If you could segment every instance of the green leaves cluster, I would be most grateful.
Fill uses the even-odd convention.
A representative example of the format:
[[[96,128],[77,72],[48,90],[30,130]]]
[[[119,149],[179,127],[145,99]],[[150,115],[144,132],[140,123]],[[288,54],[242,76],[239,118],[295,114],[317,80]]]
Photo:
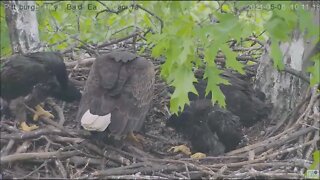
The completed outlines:
[[[152,49],[152,57],[165,57],[165,62],[161,67],[161,76],[175,89],[171,97],[170,109],[173,113],[177,113],[183,109],[185,104],[189,104],[188,93],[197,93],[193,84],[196,80],[193,70],[200,68],[205,68],[204,78],[208,80],[206,95],[211,93],[213,102],[225,107],[224,96],[218,85],[229,83],[219,76],[221,72],[213,61],[220,50],[226,57],[226,66],[244,74],[243,65],[236,60],[237,53],[230,50],[227,40],[233,39],[238,41],[253,34],[260,34],[265,31],[257,40],[264,41],[271,37],[271,54],[275,66],[281,70],[284,66],[282,60],[282,54],[279,47],[279,42],[289,42],[291,32],[298,27],[302,31],[307,30],[306,38],[317,36],[317,28],[310,26],[312,19],[310,12],[301,9],[293,10],[289,8],[268,10],[254,9],[252,5],[270,5],[268,1],[251,2],[247,1],[231,2],[225,1],[221,2],[213,1],[198,2],[194,1],[166,1],[162,2],[158,1],[88,1],[84,2],[74,1],[47,2],[37,1],[38,9],[37,14],[41,41],[48,44],[51,50],[62,50],[72,45],[84,43],[94,45],[107,41],[113,38],[121,38],[137,29],[146,30],[152,28],[152,32],[146,36],[148,47]],[[314,66],[308,69],[312,75],[311,84],[319,83],[319,60],[314,58]],[[8,38],[6,29],[5,23],[1,23],[1,49],[10,47]],[[149,11],[138,8],[131,8],[137,4]],[[288,8],[291,2],[280,2]],[[76,10],[67,9],[68,5],[72,5]],[[88,10],[89,5],[97,8],[93,10]],[[2,21],[4,16],[1,10]],[[77,9],[80,5],[83,9]]]
[[[1,3],[0,8],[0,26],[1,30],[0,33],[0,56],[9,56],[7,55],[11,54],[10,39],[7,25],[5,17],[5,11],[3,3]]]
[[[275,9],[272,11],[272,15],[270,19],[265,22],[264,26],[267,32],[268,37],[272,40],[271,49],[271,57],[273,58],[274,66],[282,71],[284,69],[284,65],[282,59],[282,54],[279,46],[279,42],[285,43],[290,41],[292,36],[291,36],[293,31],[298,28],[301,32],[305,32],[305,38],[309,39],[312,37],[316,37],[312,43],[316,43],[320,40],[319,35],[319,28],[315,26],[313,21],[312,14],[310,11],[311,7],[307,9],[305,8],[308,6],[304,6],[297,2],[283,1],[281,4],[283,8],[281,9]],[[263,2],[264,5],[268,4],[268,2]],[[313,71],[312,73],[317,73]]]
[[[134,20],[134,13],[132,13],[132,8],[117,14],[112,11],[119,11],[131,5],[128,1],[121,2],[100,1],[103,3],[95,1],[63,1],[54,4],[50,1],[45,3],[41,1],[37,1],[39,8],[37,14],[40,32],[40,37],[43,42],[47,42],[52,49],[57,50],[61,50],[66,48],[75,44],[83,44],[82,42],[95,45],[108,40],[111,38],[119,38],[126,35],[133,30]],[[139,19],[136,24],[145,24],[146,19]],[[108,7],[112,12],[102,12]],[[73,7],[70,9],[70,4]],[[79,7],[83,7],[80,10]],[[91,7],[91,10],[88,8]]]
[[[313,152],[313,162],[308,169],[309,170],[318,170],[320,162],[320,151],[318,150],[317,150]],[[307,176],[307,172],[303,175]]]
[[[216,67],[214,60],[220,45],[228,60],[226,65],[244,74],[242,66],[235,58],[236,54],[229,49],[226,42],[231,37],[239,38],[238,33],[240,24],[237,17],[229,14],[218,14],[223,23],[219,24],[213,24],[209,21],[201,22],[208,17],[211,10],[210,6],[194,2],[169,2],[166,7],[159,3],[158,6],[163,6],[160,9],[159,15],[163,18],[165,26],[162,33],[147,36],[148,42],[154,44],[152,54],[154,57],[165,56],[166,60],[161,69],[161,76],[172,86],[176,88],[171,97],[170,104],[170,110],[176,114],[183,109],[185,104],[189,104],[188,94],[189,92],[197,94],[193,83],[197,81],[192,71],[193,68],[205,67],[205,74],[204,78],[208,79],[208,85],[206,89],[206,94],[212,93],[212,98],[213,102],[217,102],[224,107],[224,96],[218,85],[222,83],[226,84],[228,82],[219,77],[220,72]],[[204,56],[203,60],[199,58],[199,50]],[[174,15],[167,16],[168,9]],[[228,36],[220,36],[224,34]]]
[[[311,75],[310,82],[310,86],[313,86],[320,83],[320,55],[319,51],[316,55],[311,58],[311,61],[313,61],[313,66],[312,66],[308,68],[308,73],[309,71]]]
[[[217,68],[214,62],[214,58],[220,50],[225,54],[227,67],[235,70],[244,74],[243,67],[236,59],[237,54],[231,51],[226,42],[231,39],[239,40],[244,37],[247,37],[253,34],[259,34],[265,30],[267,32],[258,39],[264,41],[271,37],[271,56],[274,62],[274,66],[279,69],[283,69],[282,53],[279,47],[279,42],[288,42],[291,38],[291,34],[297,27],[303,32],[307,29],[306,38],[317,36],[317,28],[310,26],[312,19],[311,14],[307,11],[303,11],[300,9],[290,9],[290,2],[283,2],[283,9],[265,10],[260,10],[250,9],[237,14],[236,10],[257,3],[258,2],[248,2],[230,3],[224,2],[224,5],[218,7],[218,2],[167,2],[165,5],[158,3],[158,15],[161,15],[164,20],[165,28],[161,34],[154,34],[147,37],[148,41],[154,45],[152,53],[153,57],[165,56],[166,60],[161,69],[161,74],[171,86],[175,87],[175,91],[171,97],[170,106],[170,110],[175,113],[180,111],[184,108],[184,104],[189,104],[187,93],[196,93],[193,84],[196,80],[192,72],[193,68],[205,67],[205,74],[204,78],[208,80],[208,85],[206,89],[207,94],[212,93],[212,101],[225,107],[224,97],[218,85],[221,84],[227,84],[228,82],[219,76],[220,72]],[[314,66],[308,69],[312,73],[311,85],[319,82],[319,61],[315,58]],[[215,17],[220,23],[213,23],[206,17]],[[261,6],[271,5],[269,2],[262,2]],[[203,54],[204,58],[200,59],[198,54]]]

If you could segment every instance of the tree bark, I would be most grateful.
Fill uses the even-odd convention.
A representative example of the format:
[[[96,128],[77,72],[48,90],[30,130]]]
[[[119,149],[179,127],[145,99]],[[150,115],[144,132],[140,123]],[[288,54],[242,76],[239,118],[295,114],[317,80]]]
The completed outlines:
[[[6,18],[7,25],[8,25],[12,51],[14,53],[24,53],[28,52],[35,51],[39,48],[40,44],[39,34],[38,29],[38,23],[36,15],[36,5],[34,1],[4,1]]]
[[[269,57],[270,51],[269,45],[267,45],[266,50],[264,54],[261,58],[256,77],[255,88],[262,90],[270,100],[273,105],[273,110],[270,118],[276,121],[280,121],[285,118],[297,105],[305,96],[306,91],[309,85],[310,84],[303,80],[299,77],[291,74],[285,71],[279,71],[272,66],[271,58]],[[311,40],[307,40],[303,38],[304,33],[297,30],[293,33],[292,40],[290,43],[281,43],[280,47],[283,54],[283,61],[286,67],[293,69],[303,75],[308,76],[310,75],[306,72],[306,68],[312,65],[310,59],[313,55],[319,52],[319,41],[316,45],[311,43],[310,44]],[[319,11],[313,11],[314,19],[314,23],[315,27],[319,27]]]

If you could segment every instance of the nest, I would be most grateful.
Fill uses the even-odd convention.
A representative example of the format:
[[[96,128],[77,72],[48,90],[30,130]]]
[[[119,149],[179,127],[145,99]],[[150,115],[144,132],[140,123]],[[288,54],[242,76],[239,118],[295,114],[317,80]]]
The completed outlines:
[[[3,119],[0,126],[1,130],[1,172],[2,178],[36,179],[41,178],[61,178],[80,179],[97,178],[136,179],[154,179],[227,178],[304,178],[304,172],[310,166],[313,152],[319,144],[319,94],[314,90],[310,89],[301,103],[293,110],[291,114],[276,127],[267,122],[258,123],[248,131],[247,138],[251,140],[249,144],[218,157],[208,157],[200,159],[192,159],[180,154],[167,152],[171,146],[190,143],[173,130],[165,126],[164,122],[168,117],[168,103],[167,86],[162,82],[157,72],[156,87],[153,106],[149,113],[144,128],[145,146],[142,150],[134,146],[126,146],[122,148],[117,148],[105,142],[96,142],[91,140],[86,132],[79,129],[79,122],[74,121],[78,103],[64,104],[50,100],[47,103],[52,110],[56,117],[54,121],[49,119],[41,119],[39,129],[31,132],[22,132],[16,128],[13,121],[9,119]],[[81,62],[86,67],[79,67],[80,62],[67,62],[68,67],[77,67],[69,70],[75,80],[76,79],[83,85],[88,74],[93,58],[87,58]],[[274,130],[267,133],[261,133],[262,129],[265,132],[269,128]],[[160,62],[155,61],[156,67],[160,66]],[[261,129],[255,132],[251,129]]]

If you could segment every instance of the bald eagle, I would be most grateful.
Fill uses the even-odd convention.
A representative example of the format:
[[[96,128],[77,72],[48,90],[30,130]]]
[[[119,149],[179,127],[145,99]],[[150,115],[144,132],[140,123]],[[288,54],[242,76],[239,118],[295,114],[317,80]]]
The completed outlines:
[[[81,96],[80,92],[68,79],[66,67],[60,54],[55,52],[37,52],[23,55],[15,55],[9,58],[1,67],[1,98],[7,101],[11,112],[20,123],[22,130],[29,131],[35,129],[35,126],[29,127],[25,122],[27,118],[26,115],[26,105],[32,108],[35,108],[36,112],[33,119],[36,120],[41,116],[53,117],[53,115],[48,112],[43,110],[39,104],[44,101],[48,97],[52,97],[69,102],[76,100],[80,100]]]
[[[155,73],[153,64],[144,58],[123,50],[116,50],[108,54],[98,57],[93,64],[88,78],[85,87],[78,112],[77,117],[84,129],[95,132],[103,132],[107,129],[108,134],[117,139],[131,135],[135,131],[140,130],[145,119],[151,103],[153,95],[153,89],[155,78]]]

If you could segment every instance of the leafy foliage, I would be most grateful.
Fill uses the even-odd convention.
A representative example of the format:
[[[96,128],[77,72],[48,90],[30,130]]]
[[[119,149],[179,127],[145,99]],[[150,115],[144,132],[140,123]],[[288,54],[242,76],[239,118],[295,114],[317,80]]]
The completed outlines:
[[[10,54],[11,54],[10,41],[10,39],[7,24],[5,21],[5,12],[3,4],[1,2],[0,11],[0,24],[1,28],[0,35],[1,39],[0,37],[0,56],[6,56]]]
[[[207,94],[211,93],[213,102],[225,106],[224,96],[218,85],[229,83],[219,76],[220,72],[214,61],[217,53],[223,53],[226,58],[226,66],[242,74],[244,73],[243,66],[236,58],[238,54],[230,49],[228,42],[231,39],[237,41],[255,34],[260,41],[266,41],[269,37],[271,41],[271,54],[275,67],[283,70],[282,54],[279,48],[279,42],[287,42],[291,39],[290,35],[297,26],[302,31],[308,30],[306,34],[307,38],[317,36],[318,30],[310,25],[312,21],[312,16],[308,11],[289,8],[292,2],[281,2],[283,9],[257,8],[258,7],[271,7],[268,1],[257,2],[226,2],[210,1],[206,2],[156,1],[140,1],[136,2],[126,1],[89,1],[85,2],[71,1],[49,2],[37,1],[38,9],[37,14],[39,25],[41,41],[51,50],[61,50],[71,46],[87,44],[95,46],[111,39],[123,37],[137,30],[153,30],[145,36],[149,47],[143,47],[139,52],[151,48],[153,57],[161,57],[166,59],[161,68],[161,75],[175,90],[171,97],[170,108],[173,113],[177,113],[183,109],[185,104],[189,103],[188,92],[197,93],[192,82],[197,82],[192,70],[205,67],[205,73],[204,78],[208,79]],[[314,59],[315,65],[309,68],[312,75],[311,84],[319,83],[319,61]],[[1,23],[1,49],[9,47],[9,38],[4,38],[8,32],[5,23]],[[3,4],[1,14],[3,18]]]
[[[320,53],[316,54],[312,59],[312,60],[314,63],[314,65],[308,68],[308,72],[312,73],[311,74],[311,76],[310,85],[313,86],[320,83]]]
[[[317,170],[319,166],[320,160],[320,151],[318,150],[317,150],[313,152],[313,163],[309,166],[308,170]],[[307,176],[307,172],[306,171],[304,175]]]

